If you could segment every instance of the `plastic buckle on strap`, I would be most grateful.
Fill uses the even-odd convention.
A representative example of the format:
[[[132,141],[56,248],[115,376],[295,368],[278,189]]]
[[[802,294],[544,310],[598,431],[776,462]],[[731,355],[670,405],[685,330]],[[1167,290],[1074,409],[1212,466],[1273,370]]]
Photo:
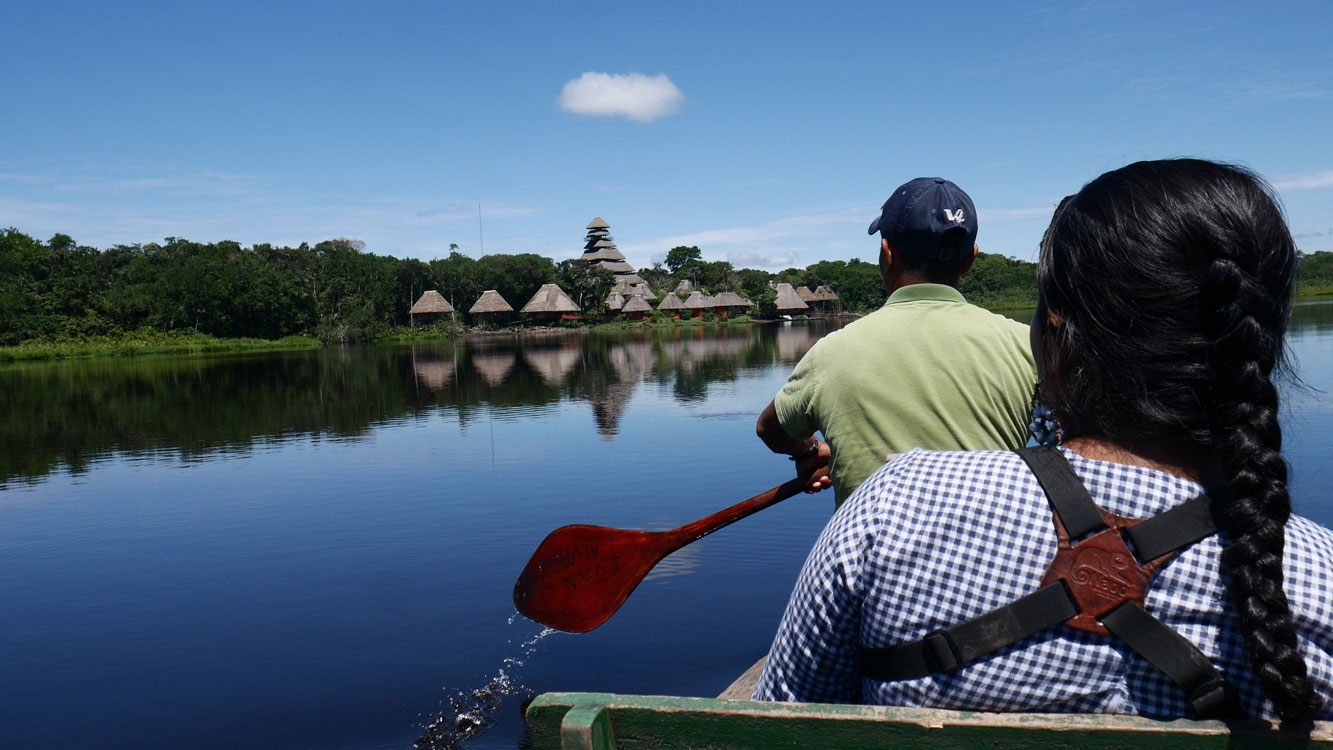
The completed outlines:
[[[1225,716],[1233,712],[1233,697],[1229,684],[1223,679],[1212,679],[1200,685],[1190,692],[1187,701],[1196,719],[1204,719]]]
[[[924,660],[933,673],[942,673],[950,676],[963,666],[964,661],[960,651],[953,637],[945,629],[938,629],[927,634],[922,640],[922,649]]]

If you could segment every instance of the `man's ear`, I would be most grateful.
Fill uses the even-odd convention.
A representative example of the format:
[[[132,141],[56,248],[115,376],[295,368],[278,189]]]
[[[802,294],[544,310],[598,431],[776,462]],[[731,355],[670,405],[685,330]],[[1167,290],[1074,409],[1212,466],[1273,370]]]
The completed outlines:
[[[962,264],[959,276],[967,274],[970,270],[978,255],[979,251],[979,247],[975,242],[969,256]]]
[[[893,252],[886,239],[881,239],[880,266],[886,273],[891,270],[893,266],[894,256]]]

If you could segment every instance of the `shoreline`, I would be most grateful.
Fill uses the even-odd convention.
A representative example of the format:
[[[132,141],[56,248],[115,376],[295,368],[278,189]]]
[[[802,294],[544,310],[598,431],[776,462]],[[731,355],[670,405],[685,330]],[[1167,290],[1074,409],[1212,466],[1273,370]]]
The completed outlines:
[[[275,340],[247,338],[228,339],[190,332],[162,332],[142,330],[117,336],[99,336],[69,341],[36,341],[0,348],[0,365],[26,362],[100,358],[121,358],[166,355],[208,356],[320,349],[331,344],[309,336],[291,336]],[[483,340],[501,338],[538,338],[671,328],[765,325],[786,322],[781,319],[758,319],[746,317],[739,320],[709,320],[629,321],[594,323],[571,326],[516,326],[494,329],[460,327],[450,331],[414,331],[406,329],[394,335],[372,339],[363,343],[396,346],[457,340]],[[1333,286],[1310,286],[1296,290],[1292,303],[1333,303]],[[982,306],[977,305],[997,314],[1029,313],[1035,304]],[[797,321],[834,319],[853,320],[863,316],[858,313],[844,313],[839,316],[802,318]]]
[[[25,362],[105,358],[109,359],[165,355],[211,356],[265,352],[313,350],[324,345],[314,337],[292,336],[274,340],[246,338],[226,339],[199,334],[140,332],[119,336],[99,336],[77,341],[41,341],[0,348],[0,365]]]

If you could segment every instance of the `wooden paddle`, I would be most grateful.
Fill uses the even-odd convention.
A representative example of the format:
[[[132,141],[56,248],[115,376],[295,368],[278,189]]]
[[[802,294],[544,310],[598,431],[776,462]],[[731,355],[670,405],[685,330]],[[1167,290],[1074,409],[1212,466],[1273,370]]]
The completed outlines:
[[[826,475],[826,467],[822,467],[807,477],[798,477],[738,504],[676,529],[660,532],[646,532],[587,525],[568,525],[551,532],[533,554],[515,584],[512,600],[520,613],[546,626],[567,632],[582,633],[598,627],[613,615],[652,568],[672,552],[738,520],[802,492],[814,478]]]

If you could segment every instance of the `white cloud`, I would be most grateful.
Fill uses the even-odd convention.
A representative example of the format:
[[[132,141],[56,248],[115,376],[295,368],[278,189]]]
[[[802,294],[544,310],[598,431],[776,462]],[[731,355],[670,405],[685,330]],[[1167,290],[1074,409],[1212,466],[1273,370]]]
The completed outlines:
[[[638,73],[618,74],[586,72],[579,77],[568,81],[564,86],[559,99],[561,110],[575,114],[598,117],[621,117],[636,122],[646,122],[677,113],[686,97],[663,72],[653,77]]]
[[[1333,186],[1333,170],[1327,170],[1320,172],[1289,176],[1272,183],[1277,190],[1285,191],[1311,189]]]
[[[774,267],[789,267],[794,266],[798,258],[797,251],[791,250],[784,253],[765,257],[752,252],[742,251],[728,253],[727,258],[733,265],[743,267],[747,266]]]
[[[1296,239],[1303,239],[1323,236],[1321,232],[1307,229],[1295,235]]]

